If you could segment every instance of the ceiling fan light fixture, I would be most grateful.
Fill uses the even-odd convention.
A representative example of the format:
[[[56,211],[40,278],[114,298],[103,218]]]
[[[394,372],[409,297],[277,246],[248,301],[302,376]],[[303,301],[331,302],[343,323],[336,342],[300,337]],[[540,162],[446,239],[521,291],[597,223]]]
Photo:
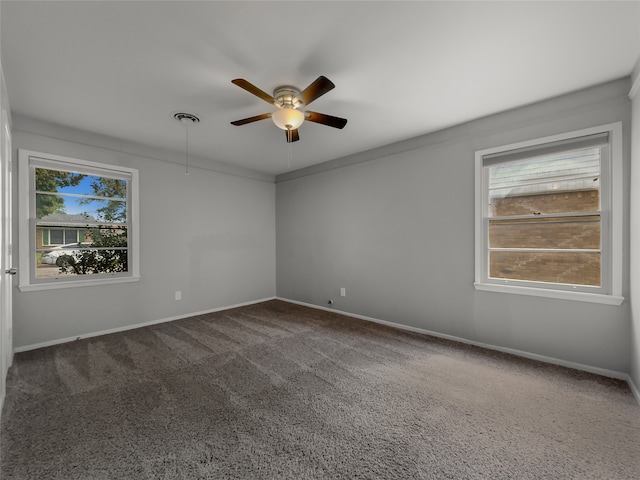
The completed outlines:
[[[307,110],[301,112],[300,108],[306,108],[310,103],[336,87],[329,79],[324,76],[320,76],[302,91],[293,86],[280,86],[275,89],[273,96],[260,89],[246,80],[241,78],[233,79],[232,83],[272,105],[278,108],[274,113],[269,112],[230,122],[232,125],[239,126],[270,118],[278,128],[285,131],[287,143],[292,143],[300,140],[298,129],[304,121],[308,121],[339,129],[343,129],[347,122],[346,119]]]
[[[294,130],[298,129],[305,119],[304,114],[300,111],[293,108],[282,108],[273,113],[272,116],[273,121],[277,127],[283,130]]]

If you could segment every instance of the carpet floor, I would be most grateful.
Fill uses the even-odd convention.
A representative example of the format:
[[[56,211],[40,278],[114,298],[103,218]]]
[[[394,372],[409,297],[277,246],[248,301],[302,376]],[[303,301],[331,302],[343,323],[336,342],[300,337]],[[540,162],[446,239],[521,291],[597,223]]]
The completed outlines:
[[[625,382],[473,347],[275,300],[253,305],[17,354],[9,375],[0,435],[0,476],[2,480],[202,479],[640,479],[640,410]]]

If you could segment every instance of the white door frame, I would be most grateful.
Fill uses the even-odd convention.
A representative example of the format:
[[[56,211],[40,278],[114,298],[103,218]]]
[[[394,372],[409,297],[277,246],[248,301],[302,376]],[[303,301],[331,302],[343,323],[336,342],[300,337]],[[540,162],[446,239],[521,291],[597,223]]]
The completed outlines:
[[[6,375],[13,359],[12,324],[12,303],[13,277],[15,273],[12,262],[12,155],[10,117],[4,81],[0,66],[0,105],[1,109],[0,120],[0,410],[4,401],[6,390]]]

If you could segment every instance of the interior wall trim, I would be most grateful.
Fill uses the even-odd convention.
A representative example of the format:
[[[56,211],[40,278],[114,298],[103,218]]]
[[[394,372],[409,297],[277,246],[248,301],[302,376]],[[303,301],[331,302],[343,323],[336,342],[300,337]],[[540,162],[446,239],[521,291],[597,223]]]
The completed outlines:
[[[410,326],[344,311],[281,297],[275,297],[279,300],[303,306],[335,313],[362,320],[373,322],[400,329],[466,344],[513,355],[529,359],[595,374],[607,377],[626,381],[628,384],[638,405],[640,405],[640,392],[633,382],[628,373],[601,368],[537,354],[510,348],[493,345],[466,339],[464,338]]]
[[[189,313],[130,325],[73,336],[40,343],[23,346],[14,348],[14,353],[24,352],[51,346],[99,336],[109,334],[145,327],[200,315],[208,314],[240,307],[256,304],[275,299],[275,297],[269,297],[245,302],[206,310],[202,311]]]

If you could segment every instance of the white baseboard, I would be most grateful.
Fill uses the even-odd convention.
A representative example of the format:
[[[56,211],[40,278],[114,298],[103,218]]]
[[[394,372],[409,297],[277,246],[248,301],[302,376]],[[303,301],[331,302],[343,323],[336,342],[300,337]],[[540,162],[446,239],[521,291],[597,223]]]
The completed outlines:
[[[205,314],[212,313],[255,304],[275,299],[277,297],[270,297],[241,303],[212,309],[198,312],[193,312],[176,316],[135,324],[74,336],[54,340],[35,344],[18,347],[14,348],[14,353],[18,353],[55,345],[103,335],[120,332],[153,325]]]
[[[632,391],[635,398],[640,406],[640,392],[627,373],[591,366],[528,352],[515,349],[478,342],[455,336],[436,332],[428,330],[396,323],[362,315],[351,313],[333,308],[329,308],[285,298],[277,297],[278,301],[279,300],[312,308],[331,312],[355,318],[385,325],[404,330],[471,345],[487,349],[515,355],[517,356],[565,367],[588,372],[603,376],[627,381]]]

